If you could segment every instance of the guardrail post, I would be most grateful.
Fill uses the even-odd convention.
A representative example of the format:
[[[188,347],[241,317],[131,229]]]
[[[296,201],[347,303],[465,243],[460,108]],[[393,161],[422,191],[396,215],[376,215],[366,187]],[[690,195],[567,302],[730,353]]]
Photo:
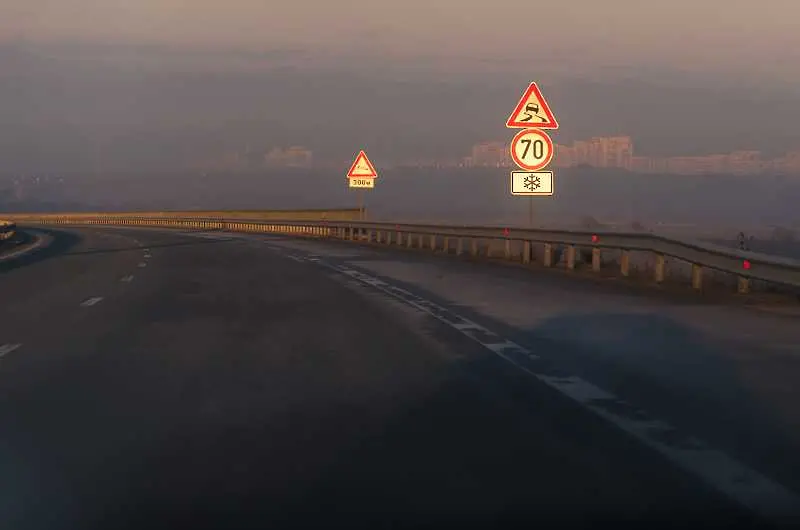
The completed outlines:
[[[382,235],[382,231],[380,230],[379,229],[376,233],[376,243],[381,243]]]
[[[628,250],[622,250],[620,258],[620,272],[623,277],[628,277],[630,272],[630,256]]]
[[[571,270],[575,268],[576,249],[574,245],[569,245],[566,249],[567,253],[566,258],[567,258],[566,267]]]
[[[472,238],[471,241],[471,255],[473,256],[477,256],[478,254],[478,242],[476,238]]]
[[[445,238],[444,236],[443,249],[444,253],[447,254],[449,253],[450,244],[450,240],[451,238],[446,236]]]
[[[692,264],[692,287],[697,290],[702,289],[702,277],[703,269],[701,265],[696,264]]]
[[[396,239],[397,245],[402,245],[403,243],[403,232],[399,231],[396,231]]]
[[[392,243],[392,236],[393,232],[391,231],[387,231],[386,243],[387,245],[391,245]]]
[[[506,260],[510,260],[511,258],[511,241],[508,239],[505,240],[504,249],[504,256]]]
[[[531,262],[531,242],[529,241],[524,241],[523,243],[522,258],[522,262],[526,264]]]
[[[410,232],[406,234],[406,244],[407,248],[412,248],[413,246],[413,238],[414,234]]]
[[[600,271],[601,265],[601,249],[595,246],[592,250],[592,270],[596,272]]]
[[[658,283],[662,283],[665,279],[665,268],[666,270],[665,261],[665,256],[662,254],[656,254],[655,273],[655,281]]]
[[[738,279],[738,294],[748,294],[750,291],[750,282],[749,278],[739,276]]]
[[[546,267],[551,267],[553,259],[553,249],[551,243],[544,243],[543,265]]]
[[[462,255],[463,251],[463,238],[459,237],[457,239],[456,251],[456,255],[458,256]]]
[[[430,249],[434,251],[435,251],[437,247],[436,243],[437,244],[436,236],[435,234],[431,234],[430,237]]]

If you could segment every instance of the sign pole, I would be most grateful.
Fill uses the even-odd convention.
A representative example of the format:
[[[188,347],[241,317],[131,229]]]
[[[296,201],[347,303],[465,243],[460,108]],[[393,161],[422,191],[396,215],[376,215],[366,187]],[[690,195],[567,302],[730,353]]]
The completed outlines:
[[[528,217],[529,225],[532,229],[534,226],[534,198],[530,196],[529,201],[529,208]]]
[[[554,146],[551,138],[544,130],[550,129],[557,130],[559,125],[549,105],[544,98],[536,82],[531,82],[506,121],[506,127],[512,129],[521,129],[512,140],[510,148],[511,159],[523,171],[512,171],[510,189],[511,195],[529,196],[528,209],[528,228],[534,228],[534,204],[535,196],[553,196],[553,172],[544,170],[554,157]]]
[[[364,221],[366,217],[365,201],[364,188],[374,188],[375,184],[375,180],[378,176],[377,172],[372,164],[362,149],[356,158],[347,174],[349,181],[349,187],[353,188],[357,188],[358,216],[359,221]]]

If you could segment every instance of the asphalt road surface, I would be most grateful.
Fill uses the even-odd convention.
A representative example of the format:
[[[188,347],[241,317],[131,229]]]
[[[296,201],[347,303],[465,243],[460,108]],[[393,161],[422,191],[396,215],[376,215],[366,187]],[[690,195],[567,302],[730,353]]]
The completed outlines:
[[[437,527],[487,528],[574,527],[675,527],[702,522],[706,528],[750,527],[797,513],[799,423],[792,402],[798,355],[777,345],[793,342],[796,323],[754,313],[754,334],[773,342],[757,359],[772,359],[766,368],[751,358],[748,395],[736,394],[719,364],[711,364],[713,333],[693,344],[681,326],[620,316],[620,306],[657,316],[678,308],[673,321],[715,318],[729,309],[677,304],[548,276],[536,279],[527,271],[443,260],[408,251],[377,251],[339,244],[266,237],[89,228],[47,232],[49,245],[0,269],[0,527],[12,529],[176,528]],[[605,316],[567,316],[560,309],[592,306],[604,308]],[[696,362],[668,370],[669,363],[689,358]],[[726,352],[756,351],[738,342]],[[768,402],[771,415],[747,404]],[[687,433],[699,435],[705,445],[691,445]]]

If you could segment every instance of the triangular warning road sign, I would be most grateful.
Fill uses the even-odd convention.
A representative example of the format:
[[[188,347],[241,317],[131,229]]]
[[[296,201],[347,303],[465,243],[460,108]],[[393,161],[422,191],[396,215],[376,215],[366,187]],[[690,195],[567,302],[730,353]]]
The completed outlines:
[[[551,129],[558,129],[558,124],[549,106],[542,95],[536,83],[532,82],[525,92],[514,110],[507,120],[506,126],[509,128],[528,128]]]
[[[347,178],[374,178],[378,176],[374,167],[367,157],[364,151],[361,150],[355,160],[347,174]]]

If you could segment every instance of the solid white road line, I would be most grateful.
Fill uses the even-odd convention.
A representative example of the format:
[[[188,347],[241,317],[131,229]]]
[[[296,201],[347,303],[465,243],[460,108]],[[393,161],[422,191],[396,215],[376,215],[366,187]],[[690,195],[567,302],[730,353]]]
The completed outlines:
[[[82,302],[80,305],[84,307],[90,307],[97,304],[98,303],[104,299],[101,297],[92,297]]]
[[[6,344],[0,345],[0,358],[1,358],[21,347],[21,344],[17,343],[13,344]]]

